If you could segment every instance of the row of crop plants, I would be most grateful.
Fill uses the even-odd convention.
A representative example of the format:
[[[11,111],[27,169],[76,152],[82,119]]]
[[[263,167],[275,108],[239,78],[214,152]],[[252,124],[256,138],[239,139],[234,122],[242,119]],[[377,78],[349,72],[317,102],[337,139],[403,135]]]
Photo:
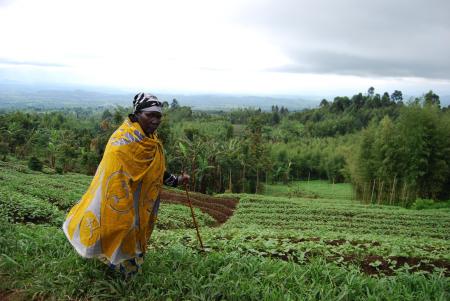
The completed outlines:
[[[444,212],[430,211],[426,213],[404,209],[394,210],[387,206],[373,206],[359,205],[355,208],[348,202],[348,212],[341,207],[333,209],[329,207],[329,203],[320,200],[298,199],[252,196],[248,195],[242,198],[235,214],[221,229],[202,229],[203,240],[208,253],[237,251],[244,255],[267,257],[300,263],[308,262],[314,258],[324,258],[337,264],[347,265],[356,265],[370,273],[391,274],[404,271],[421,273],[449,275],[450,259],[450,246],[448,242],[450,230],[450,215]],[[155,232],[155,248],[163,248],[179,243],[194,250],[199,248],[194,232],[181,231]]]
[[[81,197],[86,190],[92,177],[75,174],[57,175],[59,174],[48,174],[32,171],[23,166],[16,164],[12,165],[8,163],[0,161],[0,210],[13,222],[23,223],[46,224],[57,226],[61,226],[68,211]],[[189,228],[193,227],[192,219],[190,215],[190,211],[188,207],[182,205],[166,204],[163,203],[160,210],[159,229]],[[215,220],[207,214],[202,213],[199,209],[195,209],[200,225],[207,226],[215,224]]]

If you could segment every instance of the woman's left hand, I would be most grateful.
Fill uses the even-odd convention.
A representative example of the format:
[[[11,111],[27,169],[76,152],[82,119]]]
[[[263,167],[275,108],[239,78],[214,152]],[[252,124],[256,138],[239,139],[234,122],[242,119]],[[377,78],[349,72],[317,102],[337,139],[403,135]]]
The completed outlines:
[[[181,172],[183,173],[179,176],[178,177],[178,183],[181,184],[189,184],[190,177],[187,173]]]

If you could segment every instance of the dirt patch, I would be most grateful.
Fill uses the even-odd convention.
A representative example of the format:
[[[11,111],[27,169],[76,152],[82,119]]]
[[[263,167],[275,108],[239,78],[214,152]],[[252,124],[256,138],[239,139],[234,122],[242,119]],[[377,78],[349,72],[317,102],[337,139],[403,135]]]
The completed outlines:
[[[233,214],[236,207],[238,203],[238,199],[228,198],[214,197],[198,193],[188,193],[193,206],[199,208],[203,212],[211,216],[220,224],[226,222]],[[161,201],[165,203],[188,205],[188,201],[185,193],[181,193],[170,191],[165,191],[163,190],[161,194]]]
[[[367,249],[368,244],[369,245],[373,247],[376,246],[381,246],[381,243],[377,241],[359,241],[340,239],[337,239],[333,240],[329,240],[324,242],[328,245],[338,246],[343,244],[348,243],[354,246],[357,246],[364,249]]]
[[[288,240],[290,241],[288,242],[295,243],[301,243],[307,241],[320,241],[320,238],[318,237],[311,237],[307,238],[293,239]]]
[[[7,301],[19,301],[26,300],[29,298],[26,298],[25,294],[18,290],[15,290],[11,291],[0,291],[0,300]]]
[[[358,258],[355,256],[348,255],[350,256],[344,256],[344,262],[358,265],[363,273],[370,275],[376,275],[383,274],[389,276],[394,275],[397,270],[403,269],[412,272],[427,272],[431,273],[438,269],[442,269],[446,277],[450,277],[450,262],[443,260],[432,260],[423,258],[399,256],[384,257],[376,255],[369,255],[362,258]]]
[[[347,242],[347,240],[343,239],[335,239],[337,240],[333,240],[325,241],[326,244],[336,246],[341,245]]]
[[[391,276],[396,274],[400,270],[407,270],[410,272],[426,272],[431,273],[436,272],[436,269],[442,269],[444,276],[449,278],[450,274],[450,262],[443,260],[431,260],[423,258],[409,257],[396,256],[384,258],[384,257],[376,255],[369,255],[359,259],[356,255],[345,255],[340,265],[342,264],[346,265],[351,263],[357,265],[364,274],[373,276],[380,275]],[[301,264],[302,263],[309,260],[311,256],[318,256],[306,251],[300,260],[297,252],[291,249],[287,250],[288,251],[262,255],[265,257],[269,257]],[[328,257],[327,261],[332,262],[336,262],[337,257]],[[264,250],[259,250],[260,252],[264,252]]]
[[[299,257],[296,255],[296,251],[291,249],[290,249],[286,251],[285,252],[272,254],[263,255],[263,257],[268,257],[273,258],[280,259],[284,261],[292,261],[296,263],[299,263],[300,261]],[[304,256],[303,260],[306,260],[309,256],[309,252],[306,252]]]

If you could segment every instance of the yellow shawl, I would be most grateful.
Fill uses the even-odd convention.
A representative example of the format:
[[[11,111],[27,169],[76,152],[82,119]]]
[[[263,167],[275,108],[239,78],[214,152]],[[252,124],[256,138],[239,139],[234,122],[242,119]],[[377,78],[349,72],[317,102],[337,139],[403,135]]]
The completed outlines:
[[[133,258],[146,252],[147,242],[151,235],[156,218],[159,202],[158,198],[163,181],[163,175],[165,168],[165,163],[162,146],[156,135],[147,137],[138,123],[132,123],[128,118],[113,134],[109,140],[102,160],[89,188],[80,201],[70,210],[63,225],[63,229],[69,241],[81,256],[90,258],[99,257],[104,259],[113,264],[118,264],[125,260]]]

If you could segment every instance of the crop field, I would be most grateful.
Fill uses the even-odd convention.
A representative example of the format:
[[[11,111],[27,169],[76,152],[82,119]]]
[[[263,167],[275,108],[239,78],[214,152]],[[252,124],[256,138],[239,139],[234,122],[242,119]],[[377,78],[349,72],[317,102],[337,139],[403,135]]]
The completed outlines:
[[[266,185],[266,195],[229,194],[212,197],[194,193],[189,194],[193,203],[205,249],[200,249],[183,191],[169,190],[164,192],[157,227],[150,242],[142,273],[129,280],[112,273],[99,261],[80,258],[66,240],[60,226],[68,209],[82,196],[90,181],[90,177],[76,174],[58,175],[33,172],[22,165],[0,162],[0,299],[12,300],[47,299],[64,299],[191,300],[450,300],[450,212],[441,210],[414,210],[397,207],[362,204],[351,200],[351,187],[347,184],[331,184],[321,181],[298,182],[288,185]]]
[[[323,180],[312,180],[308,181],[292,181],[285,185],[277,184],[269,184],[265,185],[265,195],[278,196],[298,197],[315,198],[322,198],[339,199],[348,200],[352,199],[352,189],[350,184],[344,183],[337,183],[333,184]]]

